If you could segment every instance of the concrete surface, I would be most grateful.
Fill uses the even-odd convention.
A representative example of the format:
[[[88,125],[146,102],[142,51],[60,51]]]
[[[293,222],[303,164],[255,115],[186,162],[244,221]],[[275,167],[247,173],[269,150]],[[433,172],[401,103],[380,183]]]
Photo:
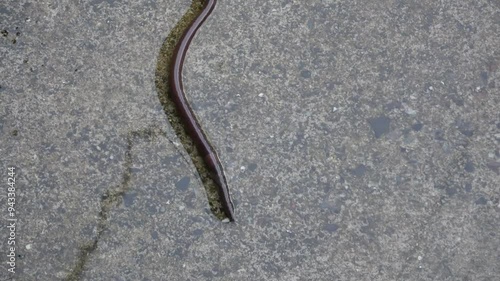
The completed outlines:
[[[500,2],[493,0],[465,1],[349,1],[339,0],[221,1],[194,41],[186,61],[185,86],[197,112],[225,167],[236,208],[236,224],[222,223],[210,213],[205,192],[190,160],[178,142],[159,102],[154,81],[157,55],[168,33],[189,6],[191,1],[14,1],[1,4],[0,154],[2,181],[7,182],[7,166],[17,166],[16,185],[16,274],[7,273],[8,229],[0,228],[1,280],[447,280],[500,281],[500,110]],[[7,225],[7,190],[1,188],[2,226]]]

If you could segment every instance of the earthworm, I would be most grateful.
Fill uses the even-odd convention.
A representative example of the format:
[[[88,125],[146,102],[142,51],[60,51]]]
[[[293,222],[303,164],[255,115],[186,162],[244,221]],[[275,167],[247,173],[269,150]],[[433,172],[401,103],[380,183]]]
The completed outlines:
[[[218,193],[224,213],[230,221],[234,221],[234,210],[223,168],[216,152],[208,140],[186,98],[183,87],[182,78],[182,73],[184,61],[190,44],[197,31],[212,12],[216,4],[216,0],[205,0],[203,9],[186,30],[179,41],[174,50],[169,79],[170,92],[176,107],[185,126],[188,134],[192,139],[198,151],[203,158],[207,168],[218,189]]]

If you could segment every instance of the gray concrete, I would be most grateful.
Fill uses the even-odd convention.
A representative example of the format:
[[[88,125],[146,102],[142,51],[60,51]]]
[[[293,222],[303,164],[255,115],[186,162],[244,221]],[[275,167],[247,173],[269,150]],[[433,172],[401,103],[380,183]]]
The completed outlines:
[[[493,0],[465,1],[364,1],[296,0],[264,1],[223,0],[191,46],[184,73],[186,89],[210,138],[218,149],[235,202],[237,223],[222,223],[210,214],[205,193],[191,162],[178,143],[158,100],[154,79],[157,57],[164,39],[189,5],[189,1],[143,1],[112,1],[17,1],[0,6],[1,39],[0,150],[2,182],[10,165],[17,166],[17,274],[8,276],[5,264],[8,232],[4,226],[0,231],[1,280],[151,280],[500,280],[500,113],[500,2]],[[1,190],[2,220],[6,217],[6,191]]]

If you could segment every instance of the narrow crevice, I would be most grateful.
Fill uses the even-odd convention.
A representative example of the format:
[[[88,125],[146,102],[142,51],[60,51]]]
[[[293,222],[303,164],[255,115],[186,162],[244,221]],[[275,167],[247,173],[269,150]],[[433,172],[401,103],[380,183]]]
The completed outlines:
[[[188,134],[179,114],[175,107],[170,95],[168,81],[170,65],[175,48],[183,33],[189,26],[194,19],[200,14],[203,9],[203,0],[193,0],[190,7],[172,30],[165,40],[160,50],[157,61],[155,80],[159,100],[169,121],[181,143],[189,155],[198,173],[206,191],[207,197],[212,213],[218,218],[222,220],[225,216],[221,208],[222,206],[219,197],[217,185],[211,178],[205,163],[196,148],[193,141]]]
[[[124,163],[124,170],[120,185],[117,186],[106,191],[100,198],[100,204],[101,208],[98,214],[97,227],[95,238],[89,242],[80,247],[80,251],[75,266],[64,280],[69,281],[76,281],[80,279],[83,272],[84,268],[90,257],[97,248],[100,239],[104,232],[108,227],[108,220],[110,212],[122,199],[124,194],[129,191],[131,187],[130,184],[132,176],[132,150],[135,139],[153,141],[155,137],[167,135],[162,131],[155,128],[147,128],[142,130],[129,132],[127,136],[127,144]]]

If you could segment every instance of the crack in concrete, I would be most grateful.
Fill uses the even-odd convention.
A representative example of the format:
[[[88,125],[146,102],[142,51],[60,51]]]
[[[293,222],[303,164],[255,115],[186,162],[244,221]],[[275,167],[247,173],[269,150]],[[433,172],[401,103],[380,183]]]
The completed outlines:
[[[138,131],[131,131],[127,136],[127,146],[125,158],[124,169],[121,184],[117,187],[111,190],[107,190],[101,198],[101,209],[99,212],[97,226],[97,233],[94,239],[80,247],[80,252],[75,266],[64,280],[69,281],[75,281],[80,280],[85,267],[90,257],[97,248],[99,240],[108,226],[109,211],[120,201],[122,196],[130,189],[130,184],[132,168],[132,156],[133,138],[149,139],[159,136],[165,136],[167,140],[171,143],[187,163],[193,163],[199,174],[194,174],[195,178],[200,179],[206,190],[209,204],[213,214],[220,219],[224,219],[224,215],[221,209],[221,204],[219,200],[216,185],[210,177],[202,158],[196,150],[194,144],[188,135],[178,114],[168,92],[168,70],[175,46],[185,30],[196,16],[200,13],[203,8],[203,0],[193,0],[190,7],[172,30],[165,40],[160,50],[157,61],[156,76],[155,82],[160,102],[169,121],[175,132],[188,154],[191,158],[192,162],[188,161],[182,152],[178,149],[176,144],[166,136],[166,133],[158,129],[151,127]]]
[[[80,279],[85,266],[93,252],[97,249],[98,243],[103,233],[108,228],[108,220],[110,211],[117,203],[121,201],[124,194],[130,190],[130,185],[132,170],[132,150],[135,138],[151,141],[156,137],[161,136],[166,137],[166,133],[154,127],[149,127],[142,130],[129,132],[127,136],[127,146],[125,154],[124,171],[122,177],[121,183],[116,187],[106,191],[101,197],[101,208],[98,215],[97,229],[95,238],[89,242],[80,247],[80,252],[75,266],[64,280],[69,281],[76,281]],[[179,152],[184,161],[189,162],[170,139],[166,138]]]
[[[193,0],[190,7],[172,30],[165,40],[160,50],[157,61],[157,66],[155,76],[155,81],[158,97],[166,115],[177,136],[190,157],[201,179],[203,185],[205,189],[210,208],[213,214],[222,221],[225,217],[220,200],[216,183],[212,179],[203,159],[197,150],[192,140],[189,136],[183,122],[181,120],[180,115],[177,111],[169,93],[168,80],[169,74],[169,70],[174,50],[183,33],[194,19],[202,12],[204,0]]]

